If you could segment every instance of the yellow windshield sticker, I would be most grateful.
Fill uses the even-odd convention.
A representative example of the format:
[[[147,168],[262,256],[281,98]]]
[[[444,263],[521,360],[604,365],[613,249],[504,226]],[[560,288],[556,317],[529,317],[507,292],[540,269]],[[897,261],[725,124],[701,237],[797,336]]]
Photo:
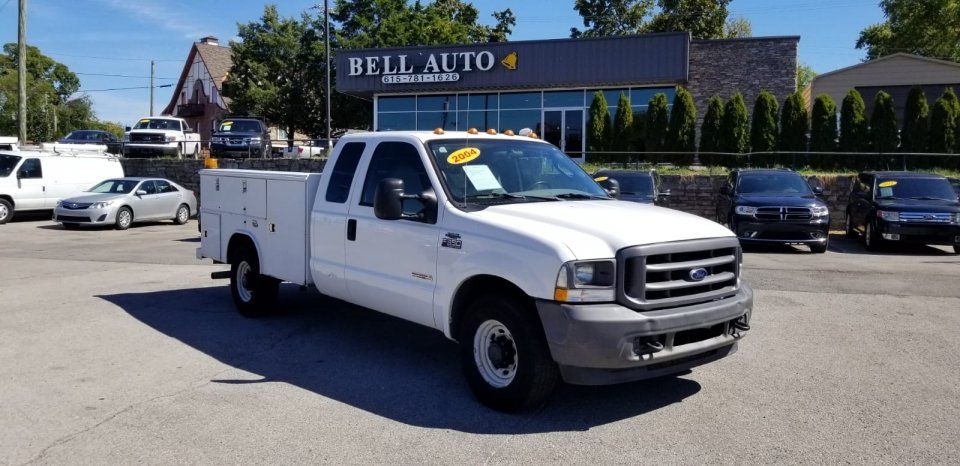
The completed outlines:
[[[885,181],[878,184],[878,187],[883,188],[887,188],[892,187],[898,184],[898,181],[894,181],[890,180],[892,181]]]
[[[456,151],[450,154],[447,158],[447,163],[454,165],[464,164],[476,159],[480,156],[480,149],[472,147],[468,147]]]
[[[146,119],[140,119],[138,123],[142,124],[147,123],[151,120],[144,118]]]
[[[606,176],[601,176],[599,177],[594,178],[594,181],[599,182],[607,181],[610,178]]]

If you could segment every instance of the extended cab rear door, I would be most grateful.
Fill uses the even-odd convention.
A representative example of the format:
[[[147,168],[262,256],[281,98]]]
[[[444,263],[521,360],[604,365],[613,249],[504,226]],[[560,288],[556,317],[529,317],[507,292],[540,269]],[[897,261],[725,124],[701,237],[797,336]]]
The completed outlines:
[[[347,216],[346,267],[346,280],[351,302],[434,328],[433,298],[436,281],[437,256],[439,236],[436,223],[437,213],[419,218],[406,218],[398,220],[381,220],[376,217],[373,208],[374,194],[379,181],[388,178],[398,178],[404,181],[406,194],[416,194],[435,189],[427,173],[427,159],[422,147],[405,141],[380,140],[373,149],[372,155],[361,162],[359,171],[364,175],[354,183]],[[417,200],[405,200],[403,213],[413,215],[424,211],[424,204]]]

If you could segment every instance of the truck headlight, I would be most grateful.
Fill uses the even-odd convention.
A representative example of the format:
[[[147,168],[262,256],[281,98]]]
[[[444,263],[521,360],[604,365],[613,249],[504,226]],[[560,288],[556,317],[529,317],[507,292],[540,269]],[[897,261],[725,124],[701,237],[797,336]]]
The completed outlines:
[[[812,215],[815,217],[824,217],[829,215],[829,208],[825,206],[814,206],[811,210]]]
[[[130,137],[129,133],[125,133],[123,136],[122,141],[124,142],[128,142],[130,141]]]
[[[568,262],[561,267],[557,277],[554,295],[555,300],[563,302],[611,302],[615,300],[615,262],[612,258],[607,260],[587,261],[580,261]]]
[[[246,142],[255,144],[259,144],[261,142],[261,138],[257,137],[253,137],[251,138],[247,138]]]
[[[757,210],[757,207],[749,206],[736,206],[735,209],[736,214],[752,216],[756,214]]]
[[[176,136],[172,135],[168,135],[166,136],[165,137],[165,141],[168,142],[176,142]]]
[[[91,203],[91,208],[98,209],[107,207],[113,204],[114,201],[102,201],[100,202],[96,202],[92,204]]]
[[[899,222],[899,212],[893,211],[886,211],[878,210],[876,213],[877,217],[890,222]]]

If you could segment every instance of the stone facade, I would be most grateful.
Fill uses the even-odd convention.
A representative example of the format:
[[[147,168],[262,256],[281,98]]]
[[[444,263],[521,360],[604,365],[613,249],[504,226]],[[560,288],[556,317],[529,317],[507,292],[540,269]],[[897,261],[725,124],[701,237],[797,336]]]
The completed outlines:
[[[690,43],[689,60],[689,76],[686,86],[693,96],[697,107],[698,127],[706,111],[708,101],[713,95],[718,95],[725,100],[738,91],[744,95],[748,110],[752,112],[753,103],[761,90],[771,91],[782,105],[788,95],[796,91],[796,76],[799,36],[714,40],[695,40]]]
[[[711,219],[716,219],[716,204],[717,194],[724,181],[725,176],[696,175],[690,176],[662,175],[663,188],[671,190],[671,196],[667,199],[665,206]],[[188,160],[122,159],[126,176],[152,176],[168,178],[199,194],[199,170],[203,168],[203,161]],[[852,185],[853,175],[831,175],[808,178],[812,186],[818,184],[824,187],[823,199],[830,207],[833,229],[839,229],[843,227],[845,219],[844,214]],[[219,160],[220,168],[236,168],[258,170],[285,171],[322,172],[325,160],[315,159],[305,160],[283,159],[246,159],[244,160]]]

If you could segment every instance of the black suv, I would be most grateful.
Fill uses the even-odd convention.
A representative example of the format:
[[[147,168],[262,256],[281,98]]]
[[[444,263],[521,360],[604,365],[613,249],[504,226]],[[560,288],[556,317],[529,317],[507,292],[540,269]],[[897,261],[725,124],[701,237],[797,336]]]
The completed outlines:
[[[261,119],[245,117],[243,118],[232,118],[224,119],[213,134],[210,147],[212,157],[256,157],[260,158],[270,156],[272,148],[269,129]]]
[[[114,154],[120,154],[121,150],[121,143],[116,136],[106,131],[98,130],[74,130],[58,141],[62,143],[79,144],[95,144],[107,146],[107,152]]]
[[[670,196],[670,190],[662,190],[660,177],[654,170],[640,171],[618,170],[600,170],[592,176],[602,185],[604,181],[611,179],[616,180],[619,186],[619,198],[623,200],[647,204],[661,204],[665,197]]]
[[[811,188],[805,179],[795,171],[783,169],[745,169],[733,171],[720,190],[717,208],[717,222],[727,224],[743,243],[758,242],[789,244],[806,244],[813,253],[824,253],[828,248],[830,219],[828,206],[817,197],[822,194],[822,187]]]
[[[957,193],[946,178],[940,175],[906,172],[867,172],[857,175],[847,210],[846,230],[849,237],[862,236],[868,249],[874,250],[886,242],[908,242],[922,244],[952,245],[955,253],[960,254],[960,204]]]

